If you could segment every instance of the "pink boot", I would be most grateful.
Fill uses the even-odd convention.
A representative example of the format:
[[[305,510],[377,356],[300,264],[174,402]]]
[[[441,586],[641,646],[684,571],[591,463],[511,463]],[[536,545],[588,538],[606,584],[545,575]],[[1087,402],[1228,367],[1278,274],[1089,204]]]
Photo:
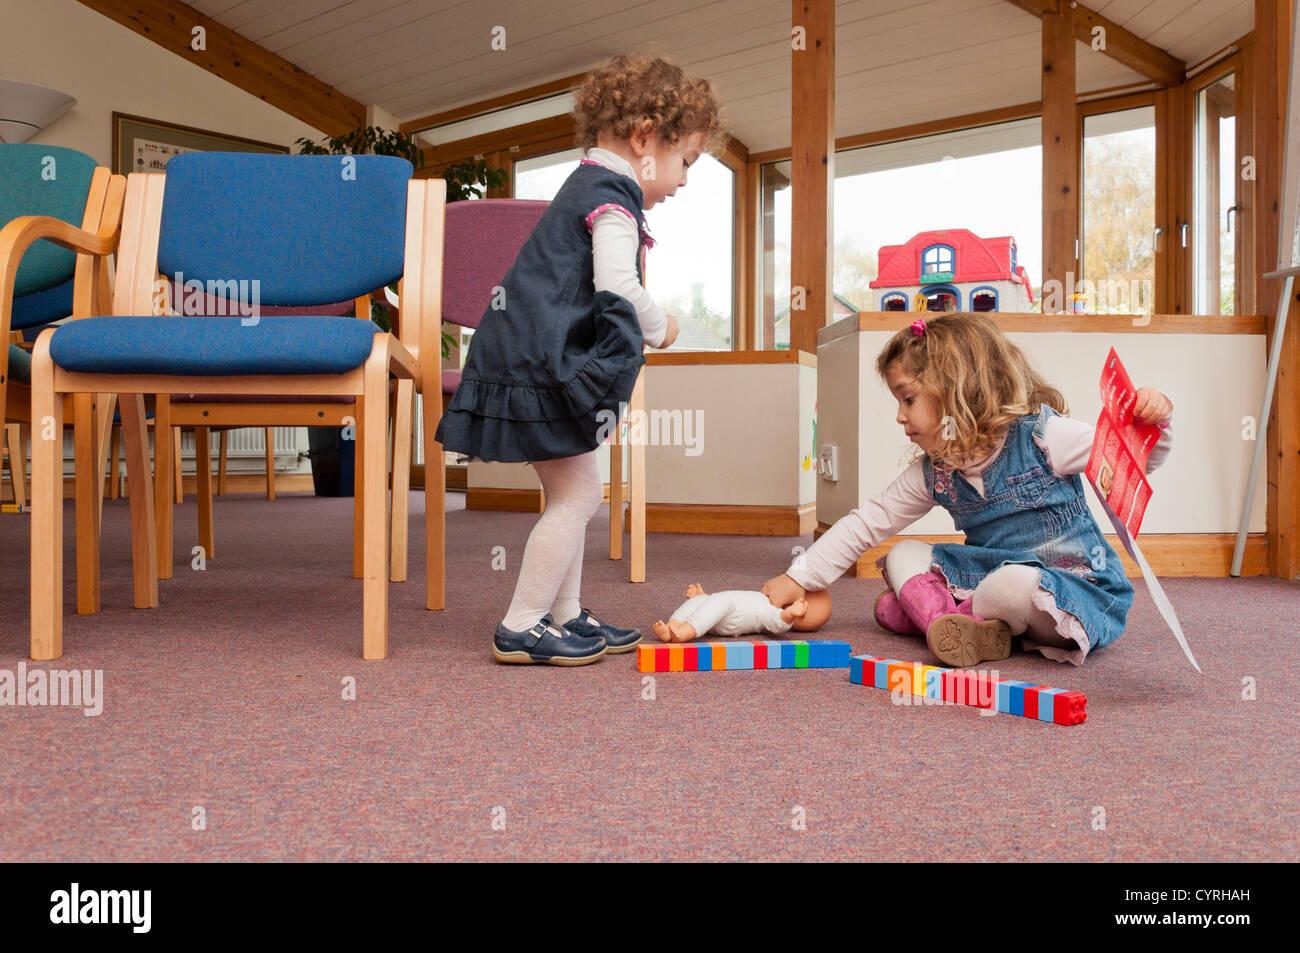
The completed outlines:
[[[914,576],[906,581],[898,590],[897,599],[906,616],[920,632],[927,632],[932,622],[941,616],[957,612],[957,606],[947,585],[941,577],[932,571]]]
[[[874,607],[874,616],[877,624],[886,630],[901,635],[923,637],[925,633],[914,625],[903,609],[897,597],[890,588],[886,588],[877,598]]]
[[[959,608],[942,578],[932,572],[908,580],[899,591],[898,600],[910,620],[919,628],[925,631],[929,650],[944,664],[954,667],[968,667],[983,661],[998,661],[1009,657],[1011,646],[1010,630],[1004,621],[980,619],[971,612],[972,599],[964,600]]]

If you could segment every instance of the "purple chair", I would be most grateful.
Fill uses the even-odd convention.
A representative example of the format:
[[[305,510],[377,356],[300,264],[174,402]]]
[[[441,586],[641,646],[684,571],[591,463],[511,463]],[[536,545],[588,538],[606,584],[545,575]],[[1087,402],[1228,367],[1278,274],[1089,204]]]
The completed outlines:
[[[549,204],[545,201],[508,199],[479,199],[448,204],[446,211],[443,287],[443,321],[472,329],[477,328],[497,286],[512,266],[520,250]],[[444,368],[442,374],[443,407],[461,382],[461,370]]]

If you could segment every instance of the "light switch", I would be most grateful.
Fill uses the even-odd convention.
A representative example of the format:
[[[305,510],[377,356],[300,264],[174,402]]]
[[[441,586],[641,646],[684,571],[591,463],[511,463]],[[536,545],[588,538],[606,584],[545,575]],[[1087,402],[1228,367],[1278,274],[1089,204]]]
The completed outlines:
[[[838,481],[837,449],[836,445],[818,445],[818,472],[822,478],[832,482]]]

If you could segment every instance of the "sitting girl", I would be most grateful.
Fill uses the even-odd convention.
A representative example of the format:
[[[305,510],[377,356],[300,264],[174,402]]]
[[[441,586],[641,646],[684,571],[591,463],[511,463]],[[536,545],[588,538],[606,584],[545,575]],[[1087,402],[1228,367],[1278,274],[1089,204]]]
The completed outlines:
[[[877,600],[876,619],[886,630],[925,637],[931,652],[947,666],[960,667],[1009,657],[1012,635],[1049,658],[1079,664],[1091,652],[1121,635],[1134,594],[1120,561],[1091,514],[1081,477],[1090,455],[1094,426],[1067,418],[1062,394],[1044,383],[991,319],[971,312],[927,316],[895,334],[878,357],[877,369],[898,402],[897,421],[922,454],[878,497],[839,520],[785,574],[769,580],[762,589],[775,606],[787,606],[829,585],[871,548],[884,542],[940,504],[967,538],[964,544],[901,541],[882,560],[889,589]],[[1147,461],[1148,473],[1165,460],[1171,441],[1171,400],[1153,388],[1138,389],[1133,415],[1141,423],[1157,423],[1164,431]]]

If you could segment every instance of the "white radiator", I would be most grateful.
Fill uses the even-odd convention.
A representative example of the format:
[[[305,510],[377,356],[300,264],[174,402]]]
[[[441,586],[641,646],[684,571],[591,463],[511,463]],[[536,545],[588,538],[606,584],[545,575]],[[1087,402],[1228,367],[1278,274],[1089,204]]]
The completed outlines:
[[[264,473],[266,448],[265,427],[234,428],[227,433],[227,469],[228,473]],[[276,473],[309,472],[307,461],[299,455],[308,448],[306,428],[296,427],[272,427]],[[195,431],[185,429],[182,433],[181,448],[183,474],[194,473]],[[219,453],[220,433],[210,432],[210,454],[215,468]]]

